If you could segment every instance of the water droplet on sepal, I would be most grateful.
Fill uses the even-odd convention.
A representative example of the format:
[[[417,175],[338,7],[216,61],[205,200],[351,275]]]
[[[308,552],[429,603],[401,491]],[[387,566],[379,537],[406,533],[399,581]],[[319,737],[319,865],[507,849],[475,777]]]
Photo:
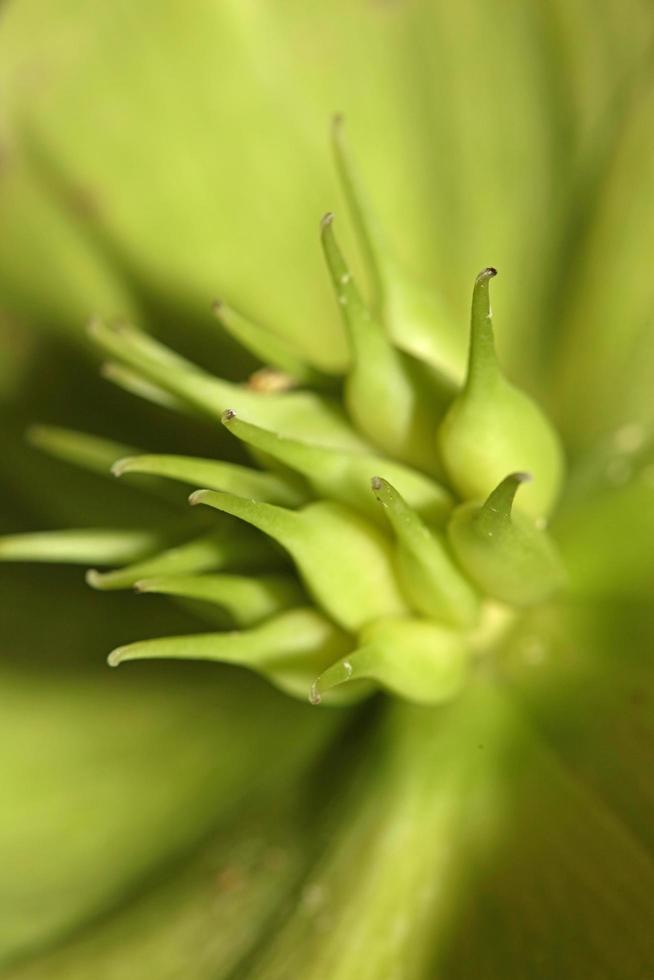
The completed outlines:
[[[286,693],[304,700],[308,684],[315,675],[348,651],[352,644],[351,638],[315,609],[300,607],[283,612],[250,629],[216,633],[203,633],[184,636],[168,636],[141,641],[117,648],[109,654],[108,663],[114,667],[129,660],[164,659],[206,660],[243,666],[260,674]],[[351,700],[349,692],[339,693],[336,703]]]
[[[395,618],[388,618],[370,625],[361,632],[359,647],[326,669],[312,684],[309,697],[312,703],[317,704],[335,689],[353,687],[362,697],[369,693],[371,682],[394,694],[419,704],[434,705],[448,701],[460,691],[467,675],[470,654],[462,633],[426,620]]]

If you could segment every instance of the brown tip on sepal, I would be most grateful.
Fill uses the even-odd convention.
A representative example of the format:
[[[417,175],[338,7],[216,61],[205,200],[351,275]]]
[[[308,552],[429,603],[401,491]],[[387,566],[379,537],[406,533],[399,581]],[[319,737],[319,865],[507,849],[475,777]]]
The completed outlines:
[[[114,650],[108,655],[107,659],[107,663],[110,667],[114,668],[118,666],[121,662],[122,658],[122,648],[119,647]]]
[[[221,417],[221,421],[223,424],[227,424],[235,418],[236,418],[236,414],[235,410],[231,409],[226,409],[223,413]]]
[[[323,231],[330,227],[333,222],[334,218],[334,212],[327,212],[322,216],[320,223],[320,230]]]
[[[379,491],[382,487],[382,478],[378,476],[374,476],[371,480],[371,486],[373,491]]]
[[[494,267],[485,267],[478,275],[476,281],[478,283],[484,282],[498,275],[498,270]]]
[[[508,479],[511,479],[518,483],[527,483],[532,482],[533,478],[532,474],[530,472],[520,471],[519,472],[515,472],[509,475]]]
[[[212,301],[211,310],[214,315],[219,315],[224,305],[223,301],[217,298]]]
[[[189,495],[188,502],[191,506],[195,506],[204,503],[204,495],[210,491],[203,489],[198,489]]]

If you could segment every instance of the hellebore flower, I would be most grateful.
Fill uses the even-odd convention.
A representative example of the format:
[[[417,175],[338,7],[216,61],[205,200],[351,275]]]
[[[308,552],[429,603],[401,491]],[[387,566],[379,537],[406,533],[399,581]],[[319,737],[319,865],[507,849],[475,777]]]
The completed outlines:
[[[653,178],[636,167],[652,92],[646,41],[653,19],[635,2],[629,29],[611,3],[586,44],[612,47],[615,84],[598,92],[593,57],[571,86],[580,103],[567,114],[564,62],[584,5],[497,5],[498,25],[474,3],[451,15],[431,4],[336,6],[317,21],[291,3],[283,16],[255,4],[203,4],[197,18],[174,4],[93,8],[97,30],[70,0],[49,66],[68,59],[80,36],[90,43],[83,78],[103,71],[102,43],[121,43],[130,24],[160,31],[125,44],[119,88],[152,69],[158,87],[166,44],[180,56],[166,92],[189,171],[151,172],[156,192],[132,179],[121,119],[112,135],[111,209],[83,196],[73,146],[86,93],[75,84],[59,127],[24,109],[48,83],[30,76],[30,52],[49,42],[49,12],[36,3],[10,7],[8,36],[19,51],[8,77],[28,91],[8,120],[7,228],[0,250],[0,275],[9,323],[27,323],[79,345],[84,309],[100,310],[87,329],[108,381],[145,401],[71,393],[75,425],[32,425],[29,443],[54,459],[52,469],[19,454],[6,465],[16,496],[43,526],[0,537],[0,561],[81,564],[95,593],[138,592],[165,599],[58,592],[57,573],[35,580],[6,576],[7,616],[30,609],[22,669],[7,665],[5,862],[3,947],[11,978],[188,977],[332,980],[543,977],[644,979],[654,970],[651,665],[654,516],[648,286],[636,234],[620,236],[632,180],[651,193]],[[207,206],[207,134],[195,116],[198,66],[215,40],[224,77],[241,79],[245,63],[257,73],[220,100],[233,114],[231,135],[257,143],[257,101],[272,83],[297,107],[291,78],[303,77],[321,103],[324,82],[314,64],[290,75],[275,43],[323,45],[360,71],[356,26],[365,22],[380,91],[348,131],[361,150],[354,159],[341,115],[333,121],[331,141],[343,208],[319,222],[324,280],[315,278],[319,234],[306,255],[307,193],[280,218],[268,202],[250,201],[269,162],[249,152],[243,174],[228,146],[218,164],[222,201],[235,194],[228,241]],[[562,183],[536,198],[509,173],[498,203],[477,178],[496,121],[510,144],[513,121],[484,92],[477,56],[487,57],[488,31],[495,54],[506,40],[509,103],[526,129],[511,146]],[[399,263],[382,229],[399,223],[425,187],[400,187],[395,219],[393,173],[429,152],[415,179],[443,181],[425,209],[447,223],[431,288],[421,282],[409,247]],[[108,664],[153,661],[88,676],[82,654],[30,667],[30,646],[54,648],[117,636]],[[551,98],[549,126],[522,113],[518,79],[535,80],[529,52],[540,57],[537,88]],[[515,283],[493,319],[496,268],[465,269],[488,237],[498,249],[501,279]],[[225,292],[202,328],[184,330],[183,316],[200,323],[209,268],[217,268]],[[297,117],[297,145],[279,147],[277,173],[298,174],[298,144],[316,151]],[[422,73],[451,86],[452,108],[418,100]],[[406,110],[374,166],[375,148],[391,95]],[[176,237],[165,234],[168,215],[147,208],[178,180]],[[136,114],[150,155],[165,143],[166,121]],[[471,29],[452,60],[432,65],[426,26],[443,56],[461,28]],[[89,365],[68,352],[57,374],[76,387]],[[521,157],[492,141],[495,178]],[[93,147],[81,139],[78,154],[103,185]],[[127,444],[90,431],[108,418]],[[444,130],[460,159],[437,160]],[[337,11],[352,18],[344,34],[328,30]],[[26,408],[8,422],[8,448]],[[115,81],[92,90],[101,105]],[[29,376],[31,351],[15,363]]]

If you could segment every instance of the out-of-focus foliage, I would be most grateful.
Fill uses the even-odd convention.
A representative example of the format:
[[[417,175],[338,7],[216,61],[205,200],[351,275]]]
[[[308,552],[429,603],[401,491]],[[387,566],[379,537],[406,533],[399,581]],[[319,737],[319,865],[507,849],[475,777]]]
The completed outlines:
[[[142,665],[111,675],[102,664],[106,650],[135,636],[191,631],[198,621],[148,599],[88,594],[74,572],[2,570],[2,805],[0,848],[3,957],[14,980],[241,977],[335,980],[472,976],[641,980],[651,970],[652,892],[651,551],[651,506],[641,484],[636,507],[611,484],[626,441],[610,442],[615,427],[652,422],[652,299],[654,16],[646,0],[492,0],[356,0],[311,4],[296,0],[145,1],[7,0],[0,21],[0,368],[2,530],[119,521],[141,527],[151,505],[86,474],[75,475],[20,444],[27,421],[70,423],[155,451],[212,455],[222,434],[113,392],[88,366],[83,329],[90,314],[130,316],[228,377],[241,378],[252,363],[219,333],[208,308],[216,295],[294,342],[316,367],[332,371],[346,363],[346,344],[317,244],[317,219],[326,209],[344,210],[329,157],[328,124],[333,111],[344,111],[367,189],[401,265],[439,297],[466,337],[470,277],[490,262],[501,269],[495,301],[505,327],[498,341],[503,362],[544,400],[575,457],[608,432],[608,493],[623,538],[641,535],[635,564],[629,547],[619,550],[625,592],[611,576],[611,542],[588,558],[583,528],[560,525],[586,584],[575,601],[530,615],[478,684],[444,712],[374,705],[362,718],[304,708],[225,667]],[[588,509],[591,539],[606,519],[601,499]],[[589,493],[581,466],[569,492]],[[345,250],[355,251],[342,221]]]

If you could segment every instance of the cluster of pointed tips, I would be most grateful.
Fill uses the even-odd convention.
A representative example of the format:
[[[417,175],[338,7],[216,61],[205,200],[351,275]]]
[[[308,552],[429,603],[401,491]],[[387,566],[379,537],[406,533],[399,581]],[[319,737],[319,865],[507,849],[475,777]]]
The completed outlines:
[[[216,378],[133,327],[93,321],[90,334],[110,359],[103,373],[125,389],[165,407],[218,419],[242,445],[246,464],[183,456],[146,454],[87,435],[50,427],[32,429],[31,441],[57,457],[101,473],[113,473],[164,499],[173,516],[158,528],[64,530],[0,538],[0,559],[62,561],[109,566],[86,574],[90,586],[104,590],[128,588],[175,597],[221,628],[208,633],[142,640],[112,651],[109,663],[151,658],[205,659],[248,666],[291,695],[334,704],[358,699],[379,688],[420,703],[435,704],[452,698],[461,688],[484,641],[488,617],[544,601],[564,583],[562,564],[545,528],[562,480],[562,455],[555,433],[534,403],[504,378],[496,357],[488,294],[495,269],[483,269],[474,283],[466,372],[466,333],[450,323],[432,297],[412,286],[390,260],[356,175],[339,120],[333,130],[337,165],[367,266],[371,297],[365,303],[337,242],[331,213],[321,220],[322,245],[348,341],[351,363],[342,378],[330,377],[280,338],[220,302],[214,309],[223,327],[266,366],[245,386]],[[174,481],[195,488],[189,503],[204,507],[180,514]]]

